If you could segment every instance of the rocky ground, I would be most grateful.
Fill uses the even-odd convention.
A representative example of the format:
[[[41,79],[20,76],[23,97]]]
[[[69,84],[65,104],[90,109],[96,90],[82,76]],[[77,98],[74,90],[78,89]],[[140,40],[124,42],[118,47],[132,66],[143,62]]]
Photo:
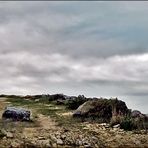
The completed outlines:
[[[15,102],[9,102],[4,98],[0,98],[0,114],[1,116],[3,111],[6,106],[11,105],[21,106],[30,109],[32,112],[32,122],[16,122],[8,120],[0,120],[0,126],[1,130],[0,135],[0,148],[30,148],[61,147],[81,147],[94,148],[103,147],[101,148],[108,147],[148,147],[148,134],[144,131],[125,131],[119,128],[117,124],[114,128],[110,128],[108,124],[104,123],[101,124],[93,122],[83,122],[72,118],[72,112],[69,110],[65,110],[63,106],[58,106],[50,104],[43,103],[37,103],[33,104],[29,103],[18,104]],[[42,106],[42,111],[41,109]],[[46,110],[49,109],[51,110]]]

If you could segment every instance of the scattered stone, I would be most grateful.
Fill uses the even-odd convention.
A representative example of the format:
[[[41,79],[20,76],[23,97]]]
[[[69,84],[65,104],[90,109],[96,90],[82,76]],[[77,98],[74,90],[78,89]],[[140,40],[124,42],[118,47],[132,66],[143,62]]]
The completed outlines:
[[[39,145],[48,147],[52,147],[51,146],[48,139],[44,140],[40,140],[38,141],[39,143]]]
[[[92,148],[91,144],[86,144],[88,145],[84,145],[85,148]]]
[[[15,141],[11,143],[11,147],[13,148],[17,148],[20,147],[20,144],[17,142]]]
[[[9,138],[13,138],[15,136],[10,132],[6,132],[6,137]]]
[[[52,143],[52,147],[55,148],[57,148],[57,144],[56,143]]]
[[[6,135],[4,138],[3,136],[3,140],[6,140],[7,139]]]
[[[64,140],[66,137],[66,135],[61,135],[61,139]]]
[[[38,137],[38,140],[45,140],[45,137]]]
[[[6,136],[6,131],[3,129],[1,129],[0,132],[0,138],[2,138]]]
[[[89,130],[89,128],[87,127],[83,127],[83,130]]]
[[[50,135],[51,140],[55,142],[57,141],[57,137],[56,139],[55,135]]]
[[[83,143],[81,142],[83,141],[79,141],[78,143],[81,147]]]
[[[92,141],[95,143],[97,143],[98,140],[99,139],[94,136],[92,136]]]
[[[120,128],[120,124],[116,124],[118,125],[114,125],[113,128]]]
[[[104,126],[108,125],[106,124],[108,123],[102,123],[99,125]]]
[[[59,145],[63,145],[63,141],[61,139],[57,139],[57,144]]]

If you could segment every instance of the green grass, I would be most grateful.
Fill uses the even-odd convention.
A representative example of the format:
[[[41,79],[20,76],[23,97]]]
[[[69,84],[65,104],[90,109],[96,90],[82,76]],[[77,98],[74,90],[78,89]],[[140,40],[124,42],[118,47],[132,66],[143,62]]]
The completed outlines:
[[[30,105],[34,103],[32,100],[27,100],[20,98],[9,98],[5,101],[11,102],[13,104],[11,105],[18,106]]]
[[[46,116],[50,116],[52,118],[57,122],[59,126],[69,127],[73,126],[78,127],[80,122],[82,121],[79,119],[74,118],[70,116],[61,116],[58,114],[68,112],[73,110],[71,110],[66,108],[66,106],[62,105],[57,105],[54,103],[44,100],[41,100],[38,102],[33,101],[35,100],[27,100],[20,98],[8,98],[7,101],[11,103],[13,107],[14,106],[25,107],[30,109],[33,110],[32,115],[34,121],[38,116],[38,114],[42,114]]]
[[[56,109],[52,107],[53,108],[48,107],[50,108],[42,108],[38,109],[38,110],[37,112],[47,116],[49,116],[55,120],[58,124],[60,126],[68,127],[71,126],[69,127],[74,126],[78,126],[80,120],[72,117],[70,116],[62,116],[58,114],[64,113],[69,111],[71,110],[68,110],[65,106],[61,106],[57,105],[59,106],[54,106],[59,108]]]

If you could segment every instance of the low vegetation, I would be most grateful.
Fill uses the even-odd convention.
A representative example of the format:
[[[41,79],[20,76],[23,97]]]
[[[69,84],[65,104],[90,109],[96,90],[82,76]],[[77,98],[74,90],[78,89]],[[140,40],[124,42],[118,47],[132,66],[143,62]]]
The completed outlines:
[[[148,121],[145,115],[138,112],[140,115],[138,116],[132,115],[132,111],[128,109],[125,103],[117,99],[105,99],[101,98],[97,99],[87,98],[83,96],[74,97],[76,96],[69,97],[62,94],[57,94],[55,95],[46,95],[24,96],[18,96],[12,95],[7,96],[1,95],[1,97],[7,97],[6,103],[10,106],[21,107],[31,111],[31,120],[28,122],[22,122],[18,121],[16,122],[9,120],[0,120],[0,145],[3,147],[7,147],[8,145],[12,145],[12,141],[17,140],[20,145],[27,148],[32,147],[50,147],[69,146],[78,147],[82,144],[82,147],[108,147],[110,143],[114,146],[117,144],[122,147],[122,146],[126,147],[135,145],[130,141],[128,142],[133,145],[127,145],[127,142],[132,136],[138,139],[140,138],[133,135],[128,131],[135,133],[141,134],[141,139],[143,146],[147,145],[146,141],[147,137],[143,135],[142,130],[144,130],[147,136]],[[115,135],[119,136],[115,140]],[[118,138],[122,135],[122,139]],[[141,143],[139,145],[137,142],[138,148]],[[7,143],[5,140],[7,137]],[[75,117],[75,112],[77,114]],[[123,140],[126,139],[126,142]],[[16,142],[13,143],[16,144]]]
[[[8,102],[12,102],[10,103],[14,106],[20,106],[32,110],[32,119],[33,121],[36,120],[38,114],[43,114],[43,115],[52,117],[58,124],[59,125],[64,127],[64,126],[68,127],[69,126],[75,126],[79,127],[79,123],[83,120],[79,119],[75,119],[70,116],[63,116],[61,115],[68,112],[72,112],[73,110],[68,108],[64,105],[55,105],[57,104],[53,101],[50,101],[46,99],[40,98],[36,103],[36,101],[31,99],[29,100],[23,99],[19,97],[15,97],[15,98],[12,97],[7,99]]]

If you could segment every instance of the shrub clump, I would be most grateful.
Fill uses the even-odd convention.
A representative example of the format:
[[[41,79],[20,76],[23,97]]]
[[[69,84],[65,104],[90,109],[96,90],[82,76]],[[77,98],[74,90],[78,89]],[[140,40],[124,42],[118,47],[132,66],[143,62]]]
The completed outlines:
[[[87,101],[90,100],[82,95],[77,96],[79,97],[71,97],[65,101],[65,104],[68,109],[72,109],[72,110],[76,109],[81,105]]]
[[[133,119],[131,118],[126,117],[121,121],[120,126],[120,128],[128,131],[134,130],[138,128]]]
[[[124,116],[119,115],[117,116],[113,116],[110,122],[110,126],[112,127],[117,124],[120,124],[120,128],[128,131],[135,130],[143,130],[141,129],[147,130],[148,128],[148,117],[143,114],[140,113],[140,116],[133,116],[133,112],[130,110],[129,110],[128,114]]]

